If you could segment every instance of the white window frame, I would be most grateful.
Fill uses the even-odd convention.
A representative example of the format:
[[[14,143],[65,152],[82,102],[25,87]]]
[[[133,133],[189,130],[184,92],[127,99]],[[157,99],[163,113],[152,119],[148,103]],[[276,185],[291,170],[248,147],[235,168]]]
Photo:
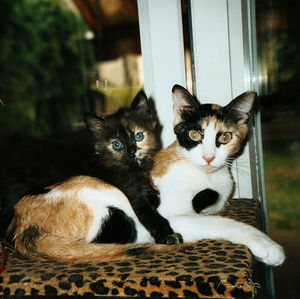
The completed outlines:
[[[171,91],[174,84],[179,84],[185,87],[186,83],[183,37],[183,32],[180,0],[138,0],[139,23],[141,42],[141,48],[143,61],[145,85],[145,91],[148,97],[152,97],[156,104],[159,119],[163,128],[162,133],[162,141],[164,147],[170,144],[175,138],[173,131],[173,119],[171,95]]]

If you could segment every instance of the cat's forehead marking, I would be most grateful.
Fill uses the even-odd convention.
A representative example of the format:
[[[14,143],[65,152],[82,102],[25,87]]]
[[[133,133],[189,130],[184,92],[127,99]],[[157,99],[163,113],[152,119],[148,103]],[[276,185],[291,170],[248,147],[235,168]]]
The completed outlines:
[[[220,123],[216,117],[212,117],[211,121],[213,124],[213,128],[214,126],[215,131],[219,131],[220,127]]]
[[[214,116],[209,116],[205,117],[202,121],[202,123],[201,128],[205,130],[209,125],[213,124],[213,126],[216,130],[216,128],[218,121],[216,117]]]
[[[208,127],[208,125],[212,125],[214,128],[216,132],[221,132],[230,131],[234,128],[232,128],[225,122],[217,117],[218,116],[213,115],[206,118],[203,123],[202,128],[204,129]]]
[[[140,127],[142,126],[139,126],[132,118],[126,125],[126,129],[129,135],[130,134],[135,134],[135,133],[144,131],[145,130]]]
[[[208,116],[208,117],[203,118],[201,121],[201,127],[202,129],[206,129],[210,122],[210,118],[212,118]]]
[[[122,136],[124,137],[122,138],[128,139],[128,138],[130,139],[133,132],[134,132],[132,123],[127,121],[125,118],[121,123],[119,127],[118,128],[118,133]]]
[[[228,130],[228,129],[224,122],[220,120],[216,117],[215,116],[213,121],[214,123],[214,128],[216,132],[224,132]]]
[[[132,129],[134,133],[143,132],[145,131],[145,129],[139,126],[134,126],[134,128]]]
[[[219,110],[223,107],[217,104],[212,104],[211,109],[214,111]]]

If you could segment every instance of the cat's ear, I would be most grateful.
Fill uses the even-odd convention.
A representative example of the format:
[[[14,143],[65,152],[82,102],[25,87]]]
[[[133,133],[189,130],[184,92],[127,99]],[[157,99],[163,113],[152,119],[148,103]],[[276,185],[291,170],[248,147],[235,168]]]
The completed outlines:
[[[247,91],[234,99],[227,105],[224,107],[224,111],[234,117],[238,123],[243,124],[247,123],[248,119],[249,119],[254,102],[255,101],[256,93],[255,91]]]
[[[156,115],[154,111],[155,111],[153,103],[149,101],[144,91],[140,90],[135,97],[131,105],[131,110],[134,114],[137,117],[141,119],[146,120],[151,127],[154,128],[157,122],[157,119]]]
[[[179,85],[174,85],[172,89],[173,110],[174,116],[174,126],[183,121],[184,121],[183,116],[185,114],[190,114],[197,109],[197,105],[196,101],[190,93],[183,87]]]
[[[86,113],[84,117],[84,120],[87,127],[91,133],[96,134],[101,131],[102,131],[103,125],[105,121],[103,117],[97,114],[87,113]]]
[[[131,105],[131,109],[139,111],[148,111],[149,109],[149,105],[147,97],[144,91],[142,90],[140,90],[135,97]]]

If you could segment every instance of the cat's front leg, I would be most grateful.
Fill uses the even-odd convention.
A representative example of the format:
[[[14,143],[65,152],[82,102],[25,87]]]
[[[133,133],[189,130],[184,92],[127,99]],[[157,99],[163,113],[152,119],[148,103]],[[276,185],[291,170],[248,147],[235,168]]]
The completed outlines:
[[[150,186],[148,190],[148,195],[147,197],[151,205],[156,209],[157,209],[160,204],[160,202],[159,191],[155,189],[151,186]]]
[[[149,181],[145,176],[141,175],[142,176],[131,178],[127,178],[126,184],[119,186],[121,190],[125,193],[136,215],[139,220],[150,233],[154,239],[156,243],[165,244],[175,244],[182,243],[182,238],[180,234],[174,232],[170,225],[168,220],[161,215],[157,210],[154,203],[159,203],[158,193],[154,190]]]
[[[183,242],[182,236],[179,234],[174,232],[169,223],[168,220],[161,216],[158,212],[150,203],[145,197],[143,198],[136,197],[132,198],[128,197],[134,211],[136,215],[139,220],[145,227],[149,231],[151,235],[154,239],[156,243],[161,244],[178,244]]]
[[[207,216],[199,214],[191,214],[189,215],[182,215],[170,217],[168,218],[172,227],[181,234],[185,242],[188,241],[196,241],[204,239],[220,239],[229,241],[236,244],[241,244],[247,246],[255,257],[268,265],[277,266],[283,263],[285,259],[285,255],[282,247],[270,239],[266,234],[251,226],[231,219],[218,216]]]

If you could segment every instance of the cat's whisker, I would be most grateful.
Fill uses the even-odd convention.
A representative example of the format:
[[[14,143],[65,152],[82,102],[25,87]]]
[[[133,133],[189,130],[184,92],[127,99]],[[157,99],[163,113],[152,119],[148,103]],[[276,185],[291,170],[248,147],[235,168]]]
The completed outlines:
[[[232,163],[227,162],[223,163],[227,166],[232,167]]]
[[[225,165],[231,167],[234,161],[235,160],[231,158],[227,158],[224,163]]]
[[[246,164],[242,163],[237,163],[239,164],[232,164],[234,165],[230,167],[232,167],[232,170],[236,170],[239,174],[244,175],[245,173],[245,175],[249,173],[250,172],[249,167],[249,165],[245,163]]]
[[[154,159],[152,155],[147,153],[144,153],[143,155],[144,159],[145,157],[150,160],[154,161]]]

